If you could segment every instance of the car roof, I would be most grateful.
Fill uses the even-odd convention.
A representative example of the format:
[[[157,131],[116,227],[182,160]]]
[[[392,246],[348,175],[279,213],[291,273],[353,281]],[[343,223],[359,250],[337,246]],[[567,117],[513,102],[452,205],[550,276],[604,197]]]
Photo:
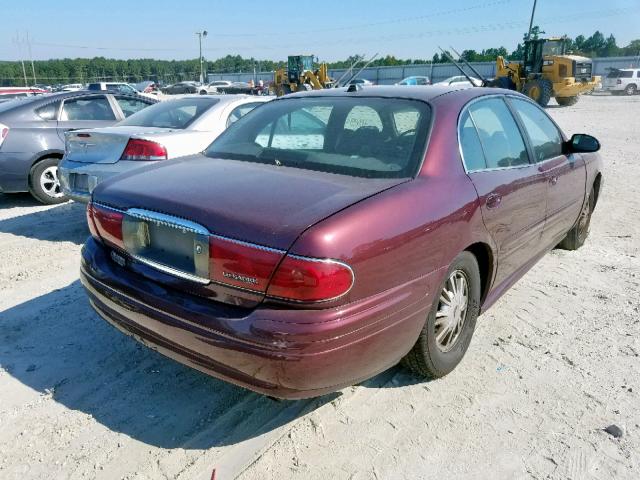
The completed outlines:
[[[470,91],[479,91],[471,96],[481,96],[490,93],[516,93],[512,91],[496,88],[474,87],[470,88],[464,85],[457,86],[453,85],[403,86],[395,85],[383,86],[373,86],[363,89],[350,92],[345,88],[337,88],[295,93],[279,98],[300,97],[306,96],[311,97],[368,97],[391,98],[399,98],[421,100],[427,102],[444,95],[459,92],[465,92],[468,96]]]

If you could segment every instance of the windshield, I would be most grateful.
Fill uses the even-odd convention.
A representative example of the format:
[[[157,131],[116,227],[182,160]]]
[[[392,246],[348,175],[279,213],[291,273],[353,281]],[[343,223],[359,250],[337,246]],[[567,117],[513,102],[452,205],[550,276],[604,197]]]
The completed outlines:
[[[403,178],[415,175],[423,155],[428,131],[431,120],[431,111],[428,105],[422,101],[388,98],[306,97],[279,100],[266,104],[235,123],[205,151],[205,156],[262,163],[369,178]]]
[[[564,42],[557,40],[555,41],[546,41],[543,46],[543,50],[542,52],[543,56],[547,56],[564,55]]]
[[[119,123],[119,125],[181,129],[185,129],[214,105],[218,103],[219,99],[203,97],[196,98],[188,98],[166,101],[155,104],[141,110]]]

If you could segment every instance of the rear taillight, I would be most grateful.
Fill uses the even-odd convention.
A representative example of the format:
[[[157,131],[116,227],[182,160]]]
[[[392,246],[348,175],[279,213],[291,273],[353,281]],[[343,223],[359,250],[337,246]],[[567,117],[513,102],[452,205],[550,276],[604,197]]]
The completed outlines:
[[[265,292],[270,278],[285,252],[227,239],[221,237],[213,236],[209,239],[210,257],[210,277],[213,281],[255,291]]]
[[[129,160],[148,161],[163,160],[168,158],[166,148],[162,145],[151,141],[139,139],[133,139],[133,138],[128,141],[120,160]]]
[[[124,249],[124,244],[122,230],[122,225],[124,214],[106,207],[92,203],[89,203],[87,207],[87,218],[90,230],[93,237],[108,243],[119,248]]]
[[[344,263],[333,260],[325,260],[289,255],[284,258],[273,277],[267,291],[267,296],[302,302],[310,302],[325,301],[337,298],[347,293],[352,287],[354,280],[353,270]]]

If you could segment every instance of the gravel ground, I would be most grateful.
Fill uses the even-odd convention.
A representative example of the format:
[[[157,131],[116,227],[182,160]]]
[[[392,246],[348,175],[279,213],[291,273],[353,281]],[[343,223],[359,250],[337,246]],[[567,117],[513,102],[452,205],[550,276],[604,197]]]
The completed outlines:
[[[71,203],[53,207],[38,206],[28,195],[0,195],[0,479],[102,478],[107,479],[210,479],[215,468],[217,479],[371,479],[430,478],[636,479],[640,477],[640,205],[638,142],[640,128],[640,98],[584,96],[575,107],[549,110],[567,133],[590,132],[602,140],[605,163],[605,190],[593,218],[591,237],[578,252],[555,251],[548,254],[479,321],[471,346],[460,367],[445,379],[421,383],[398,366],[364,383],[323,398],[296,402],[276,402],[188,369],[145,348],[111,328],[91,310],[78,282],[79,251],[87,233],[82,206]],[[602,430],[613,423],[622,429],[621,439]]]

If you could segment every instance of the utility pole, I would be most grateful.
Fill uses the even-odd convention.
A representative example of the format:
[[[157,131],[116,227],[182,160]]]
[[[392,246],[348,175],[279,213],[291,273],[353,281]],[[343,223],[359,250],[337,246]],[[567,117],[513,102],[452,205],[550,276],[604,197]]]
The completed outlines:
[[[202,38],[207,36],[208,32],[205,30],[201,31],[203,32],[196,32],[196,36],[197,34],[199,38],[199,51],[200,73],[200,83],[204,83],[204,71],[203,67],[202,46]]]
[[[534,18],[537,2],[537,0],[534,0],[532,11],[531,15],[529,28],[527,36],[527,40],[530,40],[531,36],[532,27],[533,27]]]
[[[26,34],[26,39],[28,50],[28,54],[29,54],[32,71],[33,78],[33,82],[34,86],[37,83],[34,65],[32,53],[28,30]]]
[[[26,73],[23,56],[22,53],[22,46],[21,41],[19,37],[19,35],[16,31],[16,37],[13,41],[13,42],[17,47],[20,58],[20,60],[22,67],[25,86],[26,87],[28,87],[28,83]]]

